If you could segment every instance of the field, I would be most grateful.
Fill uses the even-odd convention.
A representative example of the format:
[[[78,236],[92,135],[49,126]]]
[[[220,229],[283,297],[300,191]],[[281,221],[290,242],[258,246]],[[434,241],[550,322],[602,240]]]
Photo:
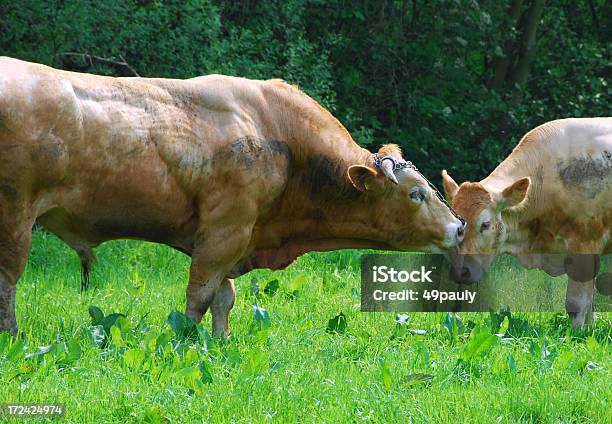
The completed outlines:
[[[189,259],[183,255],[163,246],[131,241],[118,241],[100,246],[89,291],[79,294],[80,280],[77,256],[53,236],[36,231],[28,267],[18,286],[17,315],[21,333],[17,341],[0,335],[0,403],[63,403],[65,422],[363,422],[561,422],[612,423],[612,313],[600,313],[594,330],[573,333],[564,314],[538,313],[512,315],[461,313],[458,318],[446,313],[410,314],[397,320],[394,313],[363,313],[359,311],[359,251],[347,251],[305,255],[284,272],[256,271],[237,279],[237,301],[232,316],[232,337],[228,342],[209,338],[210,317],[200,326],[191,326],[178,311],[183,311]]]

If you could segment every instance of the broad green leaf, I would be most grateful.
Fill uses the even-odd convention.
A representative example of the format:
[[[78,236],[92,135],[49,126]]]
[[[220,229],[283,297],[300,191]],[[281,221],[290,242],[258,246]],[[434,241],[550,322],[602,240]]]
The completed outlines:
[[[156,349],[159,349],[164,346],[168,344],[172,339],[172,336],[170,332],[164,331],[157,337],[156,342]]]
[[[10,344],[11,337],[10,334],[6,332],[2,332],[1,334],[0,332],[0,358]]]
[[[390,391],[392,387],[393,382],[390,370],[384,361],[380,360],[380,365],[382,378],[383,386],[384,387],[386,391]]]
[[[104,319],[104,315],[101,309],[95,306],[90,306],[88,310],[90,317],[91,315],[92,322],[91,322],[93,326],[101,325],[102,324]]]
[[[123,314],[118,313],[114,313],[112,314],[107,316],[102,320],[102,324],[107,334],[110,334],[111,327],[113,326],[119,317],[125,317],[125,315]]]
[[[154,350],[156,346],[156,343],[158,336],[155,332],[151,331],[148,331],[144,336],[142,341],[142,345],[147,349],[150,350]]]
[[[178,340],[182,341],[188,339],[192,339],[196,337],[198,333],[196,325],[191,319],[184,314],[180,312],[176,311],[172,311],[168,317],[167,321],[172,329],[175,333]]]
[[[186,367],[178,371],[176,375],[179,380],[187,387],[199,392],[203,389],[203,383],[201,379],[202,374],[198,367],[194,366],[189,366],[191,367]]]
[[[187,367],[181,368],[176,374],[176,375],[184,380],[200,379],[201,374],[198,367],[193,366],[189,366]]]
[[[24,341],[22,340],[15,340],[11,346],[7,353],[7,359],[10,361],[14,361],[23,358],[25,354],[24,353]]]
[[[114,321],[113,325],[119,328],[123,334],[128,334],[131,330],[131,326],[130,322],[125,315],[117,314],[118,315]]]
[[[273,279],[266,282],[264,287],[263,290],[266,295],[271,296],[275,295],[280,287],[279,282],[277,279]]]
[[[464,362],[469,363],[477,359],[486,355],[498,341],[499,337],[484,330],[479,331],[477,326],[472,332],[470,339],[460,355],[460,359]]]
[[[206,362],[207,361],[201,361],[199,365],[199,369],[201,373],[201,381],[204,383],[211,383],[213,382],[213,378],[212,373],[209,366]]]
[[[71,363],[77,360],[81,357],[82,351],[80,343],[78,339],[72,338],[66,342],[66,353],[67,353],[65,361],[68,363]]]
[[[131,368],[136,370],[140,368],[146,357],[146,353],[143,349],[135,348],[126,350],[123,357],[125,365]]]
[[[307,278],[304,274],[299,274],[299,275],[295,277],[287,284],[286,291],[291,294],[294,295],[307,283]]]
[[[184,356],[184,360],[183,361],[185,365],[192,365],[195,363],[199,362],[199,356],[196,350],[191,348],[186,351],[186,352]]]
[[[122,336],[121,331],[118,327],[114,326],[113,325],[110,329],[111,340],[113,344],[117,347],[121,347],[125,346],[125,344]]]
[[[345,334],[347,327],[347,321],[345,316],[342,311],[338,315],[330,319],[327,326],[326,331],[329,333]]]
[[[9,381],[14,379],[19,376],[22,376],[32,374],[35,370],[36,368],[31,364],[26,364],[21,366],[12,372],[8,374],[8,379]]]

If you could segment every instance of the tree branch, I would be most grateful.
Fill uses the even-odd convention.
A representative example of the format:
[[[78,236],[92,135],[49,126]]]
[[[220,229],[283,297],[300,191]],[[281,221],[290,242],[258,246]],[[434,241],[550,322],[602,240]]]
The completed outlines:
[[[107,58],[89,54],[84,53],[72,52],[63,52],[55,55],[58,56],[66,56],[79,57],[85,60],[89,61],[90,65],[93,65],[93,60],[114,65],[123,67],[130,71],[135,77],[140,77],[137,71],[126,61],[122,55],[119,55],[120,61],[111,58]]]

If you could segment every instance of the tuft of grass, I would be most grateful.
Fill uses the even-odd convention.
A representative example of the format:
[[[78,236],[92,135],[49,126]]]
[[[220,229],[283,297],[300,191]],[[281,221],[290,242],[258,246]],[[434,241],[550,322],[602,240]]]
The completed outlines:
[[[232,315],[232,337],[227,342],[209,336],[210,316],[196,325],[183,315],[189,258],[164,246],[132,241],[109,242],[100,247],[89,290],[79,294],[79,267],[76,255],[53,236],[36,231],[30,261],[17,289],[17,314],[21,333],[17,339],[0,334],[0,399],[4,402],[27,403],[64,403],[66,422],[349,422],[362,421],[385,422],[612,422],[611,401],[612,344],[611,313],[600,313],[595,328],[587,333],[573,333],[565,316],[553,313],[511,314],[506,311],[488,314],[415,313],[411,314],[363,313],[359,311],[359,251],[346,251],[306,255],[283,272],[257,270],[237,280],[238,297]]]

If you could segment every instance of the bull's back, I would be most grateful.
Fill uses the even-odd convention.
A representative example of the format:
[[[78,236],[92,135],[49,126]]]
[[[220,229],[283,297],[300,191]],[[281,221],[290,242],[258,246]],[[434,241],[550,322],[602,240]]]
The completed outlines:
[[[256,207],[267,206],[282,189],[287,178],[290,155],[288,147],[281,142],[267,138],[261,128],[258,101],[243,101],[244,96],[257,99],[259,82],[216,76],[184,80],[133,78],[115,78],[61,71],[4,57],[0,62],[0,160],[0,180],[11,178],[18,192],[29,198],[41,223],[68,240],[86,239],[94,243],[114,238],[135,237],[178,245],[187,251],[194,232],[203,195],[211,197],[213,203],[236,194],[219,195],[219,191],[234,187],[260,187],[251,197],[259,199]],[[15,169],[28,170],[15,176]]]

